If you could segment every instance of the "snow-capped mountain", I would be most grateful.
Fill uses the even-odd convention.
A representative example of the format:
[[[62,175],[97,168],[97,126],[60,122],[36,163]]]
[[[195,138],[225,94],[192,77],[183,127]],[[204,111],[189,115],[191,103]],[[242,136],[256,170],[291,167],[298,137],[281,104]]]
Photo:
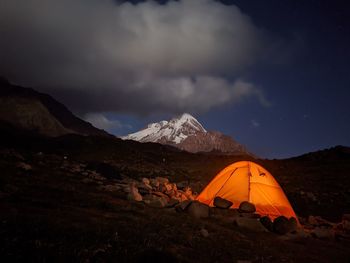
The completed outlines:
[[[176,147],[191,152],[206,152],[217,151],[226,153],[247,154],[245,147],[236,142],[230,137],[219,132],[207,131],[192,115],[185,113],[178,118],[174,118],[169,121],[164,120],[157,123],[151,123],[144,129],[121,138],[125,140],[133,140],[141,142],[153,142],[175,146]]]

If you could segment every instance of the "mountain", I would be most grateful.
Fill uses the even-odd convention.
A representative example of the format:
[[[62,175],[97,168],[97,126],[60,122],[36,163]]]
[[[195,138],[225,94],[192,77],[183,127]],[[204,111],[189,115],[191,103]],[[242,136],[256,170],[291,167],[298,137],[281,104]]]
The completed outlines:
[[[96,128],[89,123],[77,117],[62,104],[57,101],[47,94],[40,93],[30,88],[26,88],[14,85],[8,82],[6,79],[0,78],[0,121],[7,123],[15,127],[30,131],[33,131],[46,136],[53,137],[60,136],[66,134],[94,135],[111,136],[106,132]]]
[[[142,130],[123,137],[121,138],[125,140],[133,140],[141,142],[154,142],[174,146],[182,150],[185,150],[189,152],[211,152],[213,151],[225,153],[242,154],[248,154],[247,150],[241,145],[228,136],[216,131],[208,131],[191,115],[187,113],[183,113],[180,117],[171,119],[170,121],[161,121],[157,123],[152,123]]]

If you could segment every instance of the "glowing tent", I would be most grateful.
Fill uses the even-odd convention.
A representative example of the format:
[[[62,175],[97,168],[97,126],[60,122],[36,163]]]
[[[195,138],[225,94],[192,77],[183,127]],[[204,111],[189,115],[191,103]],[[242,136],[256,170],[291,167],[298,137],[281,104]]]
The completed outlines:
[[[208,205],[213,206],[213,199],[217,196],[233,202],[232,208],[238,208],[241,202],[248,201],[255,204],[257,213],[268,216],[272,219],[282,215],[288,218],[293,217],[297,218],[296,215],[282,189],[272,175],[265,169],[261,166],[253,162],[247,161],[239,161],[228,166],[217,175],[198,196],[197,200]]]

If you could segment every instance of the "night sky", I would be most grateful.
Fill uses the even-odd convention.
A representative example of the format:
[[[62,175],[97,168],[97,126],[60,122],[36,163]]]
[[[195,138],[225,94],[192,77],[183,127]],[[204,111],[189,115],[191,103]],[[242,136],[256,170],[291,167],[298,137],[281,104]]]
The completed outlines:
[[[173,1],[123,2],[108,0],[26,0],[0,0],[0,74],[16,84],[33,87],[40,91],[49,93],[72,109],[74,113],[117,135],[124,135],[141,129],[148,123],[170,118],[185,112],[191,113],[209,130],[218,130],[231,136],[258,156],[272,158],[284,158],[337,145],[350,145],[350,50],[350,26],[349,5],[344,1],[241,0],[236,1],[191,0]]]

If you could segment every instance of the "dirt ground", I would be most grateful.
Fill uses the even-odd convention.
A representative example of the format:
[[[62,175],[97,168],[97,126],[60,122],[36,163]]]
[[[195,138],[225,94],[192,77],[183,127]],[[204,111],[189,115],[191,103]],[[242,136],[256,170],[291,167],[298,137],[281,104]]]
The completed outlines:
[[[350,262],[349,239],[319,239],[310,237],[287,239],[283,236],[272,233],[258,233],[239,228],[231,222],[218,220],[211,217],[204,219],[195,219],[184,213],[177,213],[174,208],[152,208],[142,203],[129,201],[123,191],[104,191],[101,186],[117,183],[124,177],[150,177],[162,175],[176,182],[187,180],[197,184],[198,188],[207,183],[216,172],[239,157],[196,155],[175,152],[152,145],[143,150],[128,145],[119,147],[116,151],[105,148],[99,142],[100,148],[82,150],[75,147],[74,142],[71,150],[64,146],[53,147],[51,153],[40,144],[34,147],[16,148],[2,147],[0,153],[0,251],[1,262],[251,262]],[[300,163],[312,170],[321,160],[303,157],[302,161],[295,159],[284,161],[262,161],[287,190],[290,200],[297,200],[296,211],[305,214],[324,210],[321,205],[328,202],[330,208],[334,207],[330,201],[333,196],[344,202],[335,208],[340,214],[348,209],[346,192],[336,195],[334,187],[349,189],[347,182],[338,184],[332,182],[324,200],[318,191],[324,188],[327,180],[315,185],[313,174],[318,176],[319,172],[311,171],[305,184],[301,184],[300,170],[303,168]],[[86,180],[85,168],[98,170],[106,179],[101,182],[94,180]],[[349,162],[336,156],[331,160],[339,165],[331,168],[326,171],[339,171],[346,168]],[[110,163],[114,161],[113,165],[101,166],[98,162]],[[20,167],[19,163],[29,164],[31,168]],[[84,169],[73,169],[81,164]],[[207,230],[208,236],[202,234],[203,229]],[[206,169],[209,160],[212,166]],[[289,173],[283,172],[288,168]]]

